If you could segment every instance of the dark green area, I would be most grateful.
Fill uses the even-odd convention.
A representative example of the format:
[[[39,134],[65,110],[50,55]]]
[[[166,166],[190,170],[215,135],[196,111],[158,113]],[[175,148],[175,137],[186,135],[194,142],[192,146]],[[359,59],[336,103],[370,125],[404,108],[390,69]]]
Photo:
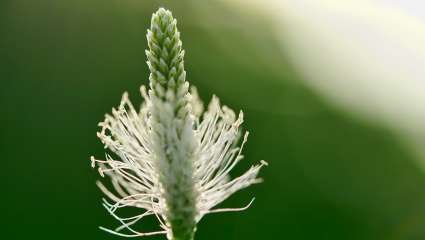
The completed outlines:
[[[250,209],[241,213],[231,213],[206,216],[198,226],[196,239],[243,239],[388,240],[425,239],[425,179],[422,171],[417,168],[414,158],[403,148],[397,137],[387,130],[351,118],[327,105],[313,92],[305,87],[283,58],[278,57],[278,47],[268,28],[259,28],[264,22],[247,14],[234,11],[213,1],[171,1],[166,3],[141,0],[77,0],[73,1],[45,0],[5,0],[0,5],[0,139],[1,169],[0,226],[2,239],[120,239],[96,229],[98,225],[112,227],[118,224],[101,206],[102,195],[93,182],[100,177],[90,166],[89,155],[102,157],[104,151],[95,134],[98,129],[96,125],[111,108],[118,105],[122,93],[128,90],[133,101],[140,103],[139,86],[148,82],[148,70],[145,62],[146,30],[149,26],[151,14],[160,6],[170,8],[178,20],[186,55],[187,79],[197,87],[205,101],[214,93],[219,96],[223,103],[235,109],[243,109],[246,117],[245,129],[251,132],[245,153],[246,158],[234,173],[239,173],[262,158],[271,164],[261,174],[265,182],[235,195],[222,205],[228,207],[244,206],[255,195],[256,200]],[[140,224],[142,230],[155,229],[156,222],[152,219]],[[129,209],[128,213],[134,213],[138,209]],[[146,239],[165,239],[152,237]]]

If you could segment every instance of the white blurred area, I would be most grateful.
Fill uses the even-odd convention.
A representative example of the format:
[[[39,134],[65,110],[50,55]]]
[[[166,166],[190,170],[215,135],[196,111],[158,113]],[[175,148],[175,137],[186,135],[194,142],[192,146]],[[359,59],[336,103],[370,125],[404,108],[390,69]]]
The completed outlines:
[[[421,0],[317,0],[226,0],[242,9],[261,13],[263,17],[270,17],[277,36],[282,44],[282,54],[286,55],[308,84],[324,96],[331,104],[335,104],[357,116],[388,126],[404,137],[411,147],[425,159],[425,67],[425,1]]]

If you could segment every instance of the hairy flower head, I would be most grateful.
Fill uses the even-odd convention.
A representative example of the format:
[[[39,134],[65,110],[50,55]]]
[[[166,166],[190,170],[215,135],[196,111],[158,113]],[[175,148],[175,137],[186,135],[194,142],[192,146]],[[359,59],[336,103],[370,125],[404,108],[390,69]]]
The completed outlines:
[[[145,101],[137,112],[125,92],[118,108],[105,116],[105,120],[99,124],[102,128],[98,135],[105,147],[114,153],[114,157],[108,154],[105,160],[91,158],[93,167],[97,166],[100,174],[111,179],[113,191],[109,191],[102,183],[98,182],[100,188],[110,200],[104,200],[104,208],[122,224],[113,230],[101,227],[104,230],[122,236],[133,237],[160,234],[166,234],[168,239],[181,240],[193,239],[197,223],[207,213],[242,210],[247,208],[213,209],[235,192],[259,181],[257,175],[261,167],[267,163],[263,161],[240,176],[231,180],[229,173],[242,158],[241,152],[249,133],[244,134],[240,148],[238,144],[243,116],[241,111],[238,116],[226,106],[220,106],[218,98],[214,96],[205,112],[195,88],[189,89],[183,62],[184,52],[175,20],[170,12],[162,8],[152,15],[151,26],[147,34],[149,48],[146,52],[150,73],[150,87],[148,91],[142,85],[141,93]],[[146,216],[156,216],[162,230],[146,233],[135,230],[132,226]],[[118,216],[119,208],[134,207],[141,210],[140,214],[130,217]]]

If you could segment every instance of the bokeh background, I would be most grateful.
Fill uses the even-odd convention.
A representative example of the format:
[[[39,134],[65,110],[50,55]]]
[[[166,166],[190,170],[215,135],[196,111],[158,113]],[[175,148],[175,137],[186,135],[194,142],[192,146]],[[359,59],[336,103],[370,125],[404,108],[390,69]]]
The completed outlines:
[[[0,221],[1,239],[120,239],[97,229],[99,225],[112,228],[118,224],[101,206],[102,195],[95,185],[98,175],[90,166],[89,156],[104,156],[103,146],[96,137],[97,124],[112,107],[118,105],[122,92],[129,91],[132,100],[140,104],[139,86],[148,82],[148,70],[145,63],[146,33],[152,12],[161,6],[171,9],[178,20],[186,55],[186,66],[189,81],[197,87],[205,103],[216,93],[227,106],[243,110],[246,117],[245,128],[251,133],[245,152],[246,158],[234,173],[239,173],[262,158],[270,163],[261,173],[265,182],[238,193],[222,204],[226,207],[244,206],[254,195],[257,199],[248,211],[206,216],[198,226],[197,239],[229,239],[404,240],[425,239],[425,159],[421,145],[424,138],[425,86],[424,35],[425,7],[420,1],[351,1],[305,0],[223,1],[81,0],[3,0],[0,4],[0,187]],[[156,225],[153,219],[139,225],[142,230],[154,230]],[[145,239],[165,239],[160,236]]]

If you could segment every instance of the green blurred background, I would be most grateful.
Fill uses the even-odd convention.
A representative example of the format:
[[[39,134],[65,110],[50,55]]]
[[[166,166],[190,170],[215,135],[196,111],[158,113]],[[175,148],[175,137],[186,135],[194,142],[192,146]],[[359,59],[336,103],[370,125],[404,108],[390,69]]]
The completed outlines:
[[[3,0],[0,5],[0,87],[1,119],[0,132],[1,176],[0,219],[1,239],[120,239],[97,229],[99,225],[113,227],[118,224],[101,206],[102,195],[94,184],[99,175],[90,166],[89,155],[104,156],[103,146],[96,137],[97,124],[112,107],[118,105],[122,93],[128,90],[133,101],[140,104],[139,85],[147,84],[148,70],[145,63],[146,33],[152,12],[161,6],[171,9],[178,20],[186,55],[186,66],[189,81],[197,87],[205,103],[215,93],[225,104],[235,109],[243,109],[246,117],[245,129],[251,132],[245,153],[246,158],[234,173],[239,173],[263,158],[271,164],[260,173],[265,182],[230,197],[222,206],[235,207],[245,205],[255,195],[256,200],[251,208],[244,212],[206,216],[199,225],[196,239],[289,239],[293,240],[310,239],[324,240],[339,239],[374,240],[425,239],[425,175],[417,165],[417,160],[404,146],[396,135],[384,127],[360,120],[330,106],[313,91],[304,85],[285,57],[277,53],[278,45],[273,39],[268,23],[259,16],[235,10],[217,1],[78,0],[71,1],[47,0]],[[155,229],[155,221],[149,220],[139,226],[144,230]],[[164,237],[151,237],[145,239],[164,239]]]

